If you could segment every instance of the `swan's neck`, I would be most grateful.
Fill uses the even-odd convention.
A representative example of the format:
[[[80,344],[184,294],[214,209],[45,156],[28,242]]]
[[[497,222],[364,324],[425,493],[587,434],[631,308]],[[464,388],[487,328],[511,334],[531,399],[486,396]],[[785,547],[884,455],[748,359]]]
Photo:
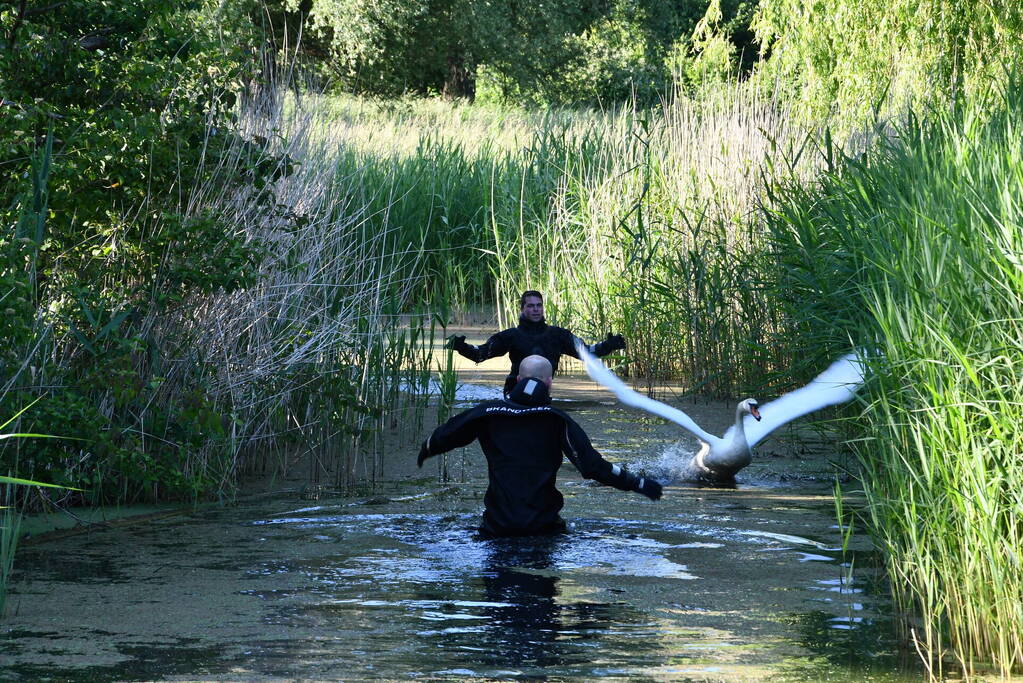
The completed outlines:
[[[743,405],[740,403],[736,409],[736,417],[734,438],[744,444],[748,443],[746,438],[744,426],[744,419],[746,412]]]
[[[744,427],[745,408],[741,403],[736,410],[736,421],[734,429],[730,429],[727,440],[720,440],[712,445],[704,442],[700,451],[694,458],[694,462],[700,474],[716,481],[725,481],[731,479],[736,472],[749,464],[751,457],[750,450]]]

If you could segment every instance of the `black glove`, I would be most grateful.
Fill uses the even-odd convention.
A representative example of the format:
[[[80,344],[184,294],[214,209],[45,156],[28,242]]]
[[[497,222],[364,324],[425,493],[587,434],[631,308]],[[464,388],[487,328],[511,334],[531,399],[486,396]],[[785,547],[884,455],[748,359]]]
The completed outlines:
[[[430,455],[428,451],[428,442],[424,442],[422,445],[417,457],[417,465],[420,469],[422,467],[423,463]]]
[[[655,501],[661,498],[662,494],[662,486],[660,483],[653,479],[645,477],[641,477],[637,485],[636,491]]]
[[[465,344],[466,335],[450,335],[447,340],[444,346],[445,349],[460,350]]]
[[[614,335],[609,333],[606,339],[603,343],[604,349],[609,353],[618,350],[626,349],[626,341],[622,335]]]

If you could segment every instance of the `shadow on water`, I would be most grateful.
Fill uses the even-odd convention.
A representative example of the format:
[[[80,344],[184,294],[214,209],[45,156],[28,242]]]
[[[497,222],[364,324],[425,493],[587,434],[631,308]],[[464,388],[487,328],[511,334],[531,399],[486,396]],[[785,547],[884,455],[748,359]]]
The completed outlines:
[[[553,673],[590,666],[595,658],[593,638],[599,640],[611,633],[646,623],[643,615],[624,604],[583,601],[566,601],[559,585],[562,579],[556,572],[556,558],[567,546],[564,537],[546,537],[537,539],[507,539],[486,541],[480,583],[481,606],[479,610],[480,624],[469,628],[447,628],[433,632],[420,632],[420,636],[437,638],[442,647],[463,653],[463,665],[455,669],[436,671],[440,675],[515,675],[523,678],[544,679]],[[641,640],[636,645],[634,655],[640,658],[646,649]]]
[[[150,536],[166,547],[176,536],[193,538],[205,551],[193,561],[163,547],[153,558],[115,556],[127,539],[104,535],[87,542],[88,552],[110,554],[114,567],[94,563],[97,573],[127,581],[126,593],[154,599],[141,607],[146,621],[167,612],[169,625],[145,634],[115,618],[107,632],[85,631],[98,615],[77,615],[72,607],[94,589],[93,577],[83,575],[81,584],[60,584],[68,594],[67,624],[49,633],[7,630],[2,647],[18,661],[2,671],[1,680],[279,680],[462,679],[575,680],[605,679],[740,680],[915,680],[900,675],[887,619],[863,585],[843,579],[838,549],[809,536],[754,527],[770,502],[751,498],[742,504],[720,500],[683,513],[650,506],[651,514],[628,516],[611,506],[574,520],[570,533],[550,537],[486,540],[475,534],[476,510],[445,513],[389,510],[367,514],[343,505],[285,509],[267,516],[258,509],[225,511],[206,523],[170,526]],[[68,642],[78,639],[79,652],[104,644],[108,665],[68,657]],[[566,492],[575,499],[602,493],[598,488],[565,485]],[[198,571],[227,581],[198,584],[198,594],[187,578]],[[217,605],[216,591],[230,592],[241,605]],[[798,519],[817,513],[792,503]],[[130,607],[117,607],[130,623]]]
[[[118,653],[125,661],[107,666],[85,666],[77,668],[55,664],[3,666],[0,672],[0,680],[11,681],[29,681],[55,683],[96,683],[102,681],[155,681],[177,676],[193,677],[197,674],[204,675],[225,670],[221,663],[221,647],[205,645],[197,638],[184,638],[174,642],[163,642],[118,646]],[[42,634],[22,634],[22,637],[38,637]],[[54,652],[54,659],[59,658],[59,653]],[[95,637],[103,637],[103,633],[97,633]]]

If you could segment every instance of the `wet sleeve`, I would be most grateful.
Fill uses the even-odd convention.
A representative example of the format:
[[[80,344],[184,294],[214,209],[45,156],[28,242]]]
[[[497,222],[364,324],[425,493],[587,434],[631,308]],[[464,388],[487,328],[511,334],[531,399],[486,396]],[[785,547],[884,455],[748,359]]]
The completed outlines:
[[[615,351],[625,347],[624,340],[620,335],[609,335],[604,341],[592,344],[587,344],[570,332],[562,343],[563,353],[578,359],[578,355],[575,345],[577,341],[585,346],[596,357],[604,357]]]
[[[583,477],[625,491],[640,491],[643,484],[643,478],[629,472],[623,466],[607,462],[592,445],[588,437],[579,425],[571,420],[566,420],[563,441],[563,447],[566,455]]]
[[[587,347],[595,357],[603,357],[626,347],[624,338],[620,335],[608,334],[606,340],[592,344]]]
[[[477,411],[473,409],[456,415],[435,429],[428,439],[423,443],[420,453],[420,462],[427,457],[432,457],[469,444],[477,438]]]
[[[509,345],[506,338],[508,336],[503,332],[499,332],[491,336],[485,343],[478,346],[463,342],[454,348],[462,356],[476,363],[479,363],[488,359],[505,355],[509,349]]]

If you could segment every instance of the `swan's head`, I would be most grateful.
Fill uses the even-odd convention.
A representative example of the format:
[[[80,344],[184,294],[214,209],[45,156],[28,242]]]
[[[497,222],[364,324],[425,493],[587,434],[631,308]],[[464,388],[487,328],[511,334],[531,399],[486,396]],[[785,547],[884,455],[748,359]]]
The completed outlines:
[[[752,398],[748,398],[738,403],[737,412],[741,415],[748,414],[755,418],[758,422],[762,419],[760,414],[757,400]]]

